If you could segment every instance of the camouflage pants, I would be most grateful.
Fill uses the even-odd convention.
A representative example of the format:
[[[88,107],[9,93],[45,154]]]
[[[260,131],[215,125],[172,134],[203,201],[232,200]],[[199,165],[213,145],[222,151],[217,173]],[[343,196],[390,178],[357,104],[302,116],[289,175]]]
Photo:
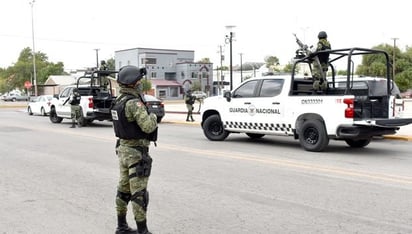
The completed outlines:
[[[318,90],[326,90],[327,88],[327,84],[326,75],[328,68],[328,64],[321,64],[321,67],[319,67],[319,65],[315,63],[314,63],[312,67],[313,71],[312,72],[314,81],[313,84],[313,89]]]
[[[81,111],[81,107],[78,105],[71,105],[71,114],[72,122],[76,122],[77,120],[77,123],[82,114]]]
[[[148,181],[149,177],[139,177],[135,176],[129,178],[129,175],[136,173],[136,167],[129,168],[130,166],[135,164],[142,159],[142,153],[136,149],[122,145],[117,148],[119,163],[120,174],[119,179],[117,190],[122,193],[132,195],[143,190],[147,189]],[[144,208],[132,200],[132,208],[135,220],[138,222],[140,222],[146,219],[146,212]],[[116,210],[118,216],[125,215],[127,214],[127,207],[128,203],[116,196]],[[137,198],[140,200],[142,198]]]
[[[187,120],[189,120],[189,118],[193,120],[193,115],[192,117],[194,107],[193,106],[192,104],[186,104],[187,110],[188,110],[187,115]]]

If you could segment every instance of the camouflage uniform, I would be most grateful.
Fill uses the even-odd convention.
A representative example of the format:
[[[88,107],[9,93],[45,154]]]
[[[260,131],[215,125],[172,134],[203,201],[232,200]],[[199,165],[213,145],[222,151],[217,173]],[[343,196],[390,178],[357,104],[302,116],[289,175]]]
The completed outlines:
[[[190,93],[192,92],[187,92],[187,93],[185,97],[185,101],[188,112],[187,111],[187,116],[186,121],[195,121],[192,114],[193,114],[193,109],[194,109],[193,105],[196,99],[197,98]]]
[[[328,54],[327,56],[322,54],[320,54],[316,60],[312,63],[313,75],[314,80],[313,87],[316,90],[325,90],[327,87],[326,74],[328,70]],[[316,52],[319,51],[332,48],[329,42],[326,38],[320,38],[317,44],[316,51]]]
[[[146,192],[149,177],[145,177],[131,176],[136,173],[136,167],[134,166],[142,160],[142,152],[135,148],[140,147],[148,149],[150,141],[146,139],[120,139],[120,144],[117,148],[119,162],[120,176],[118,186],[118,195],[116,198],[116,208],[118,217],[126,215],[128,201],[131,200],[132,204],[133,212],[136,222],[146,221],[146,211],[147,207],[140,205],[144,202],[142,196],[137,196],[137,201],[130,198],[134,195],[140,192]],[[122,87],[119,93],[136,96],[136,99],[128,100],[125,105],[125,114],[129,122],[135,121],[144,133],[152,133],[157,127],[157,118],[155,114],[148,114],[145,105],[137,98],[139,93],[136,89]],[[123,97],[119,95],[118,99]]]

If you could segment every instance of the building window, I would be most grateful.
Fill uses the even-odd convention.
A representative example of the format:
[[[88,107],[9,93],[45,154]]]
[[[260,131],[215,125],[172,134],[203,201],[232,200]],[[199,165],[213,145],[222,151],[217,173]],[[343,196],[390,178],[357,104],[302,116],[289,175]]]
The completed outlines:
[[[146,65],[149,64],[156,64],[157,62],[156,58],[141,58],[141,63]]]
[[[152,78],[156,78],[157,77],[157,73],[155,72],[151,72],[150,78],[151,77]]]
[[[167,94],[166,90],[162,89],[161,91],[160,89],[158,94],[159,98],[165,98],[166,96],[166,92]]]
[[[119,68],[123,67],[122,66],[122,62],[120,60],[119,62]]]
[[[192,72],[191,78],[198,78],[198,76],[197,72]]]

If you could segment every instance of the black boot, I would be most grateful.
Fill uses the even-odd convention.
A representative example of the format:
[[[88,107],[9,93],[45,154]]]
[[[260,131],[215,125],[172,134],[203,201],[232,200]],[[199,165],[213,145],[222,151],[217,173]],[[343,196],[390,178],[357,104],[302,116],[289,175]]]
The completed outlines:
[[[72,124],[70,128],[75,128],[75,123],[73,121]]]
[[[126,220],[126,216],[125,215],[123,216],[118,216],[118,225],[115,233],[118,234],[136,234],[137,232],[137,230],[135,230],[129,227]]]
[[[146,220],[140,222],[136,222],[138,230],[137,231],[138,234],[151,234],[153,233],[149,232],[147,227]]]

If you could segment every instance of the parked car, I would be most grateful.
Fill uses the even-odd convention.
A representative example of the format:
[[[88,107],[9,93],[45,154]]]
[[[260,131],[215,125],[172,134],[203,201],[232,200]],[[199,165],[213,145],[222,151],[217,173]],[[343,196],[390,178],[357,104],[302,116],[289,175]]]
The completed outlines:
[[[53,96],[51,95],[42,95],[40,96],[39,96],[31,98],[28,104],[27,111],[29,115],[31,115],[35,114],[45,116],[49,114],[50,112],[51,101],[53,98]]]
[[[165,112],[164,103],[159,99],[151,95],[149,95],[145,94],[144,97],[146,105],[150,113],[155,113],[157,117],[157,122],[160,123],[165,114]]]
[[[25,95],[15,94],[10,94],[6,96],[2,99],[5,101],[13,101],[11,102],[20,101],[29,101],[30,97]]]
[[[193,90],[192,95],[196,97],[196,99],[203,99],[207,97],[207,94],[205,92],[201,91],[194,91]]]

